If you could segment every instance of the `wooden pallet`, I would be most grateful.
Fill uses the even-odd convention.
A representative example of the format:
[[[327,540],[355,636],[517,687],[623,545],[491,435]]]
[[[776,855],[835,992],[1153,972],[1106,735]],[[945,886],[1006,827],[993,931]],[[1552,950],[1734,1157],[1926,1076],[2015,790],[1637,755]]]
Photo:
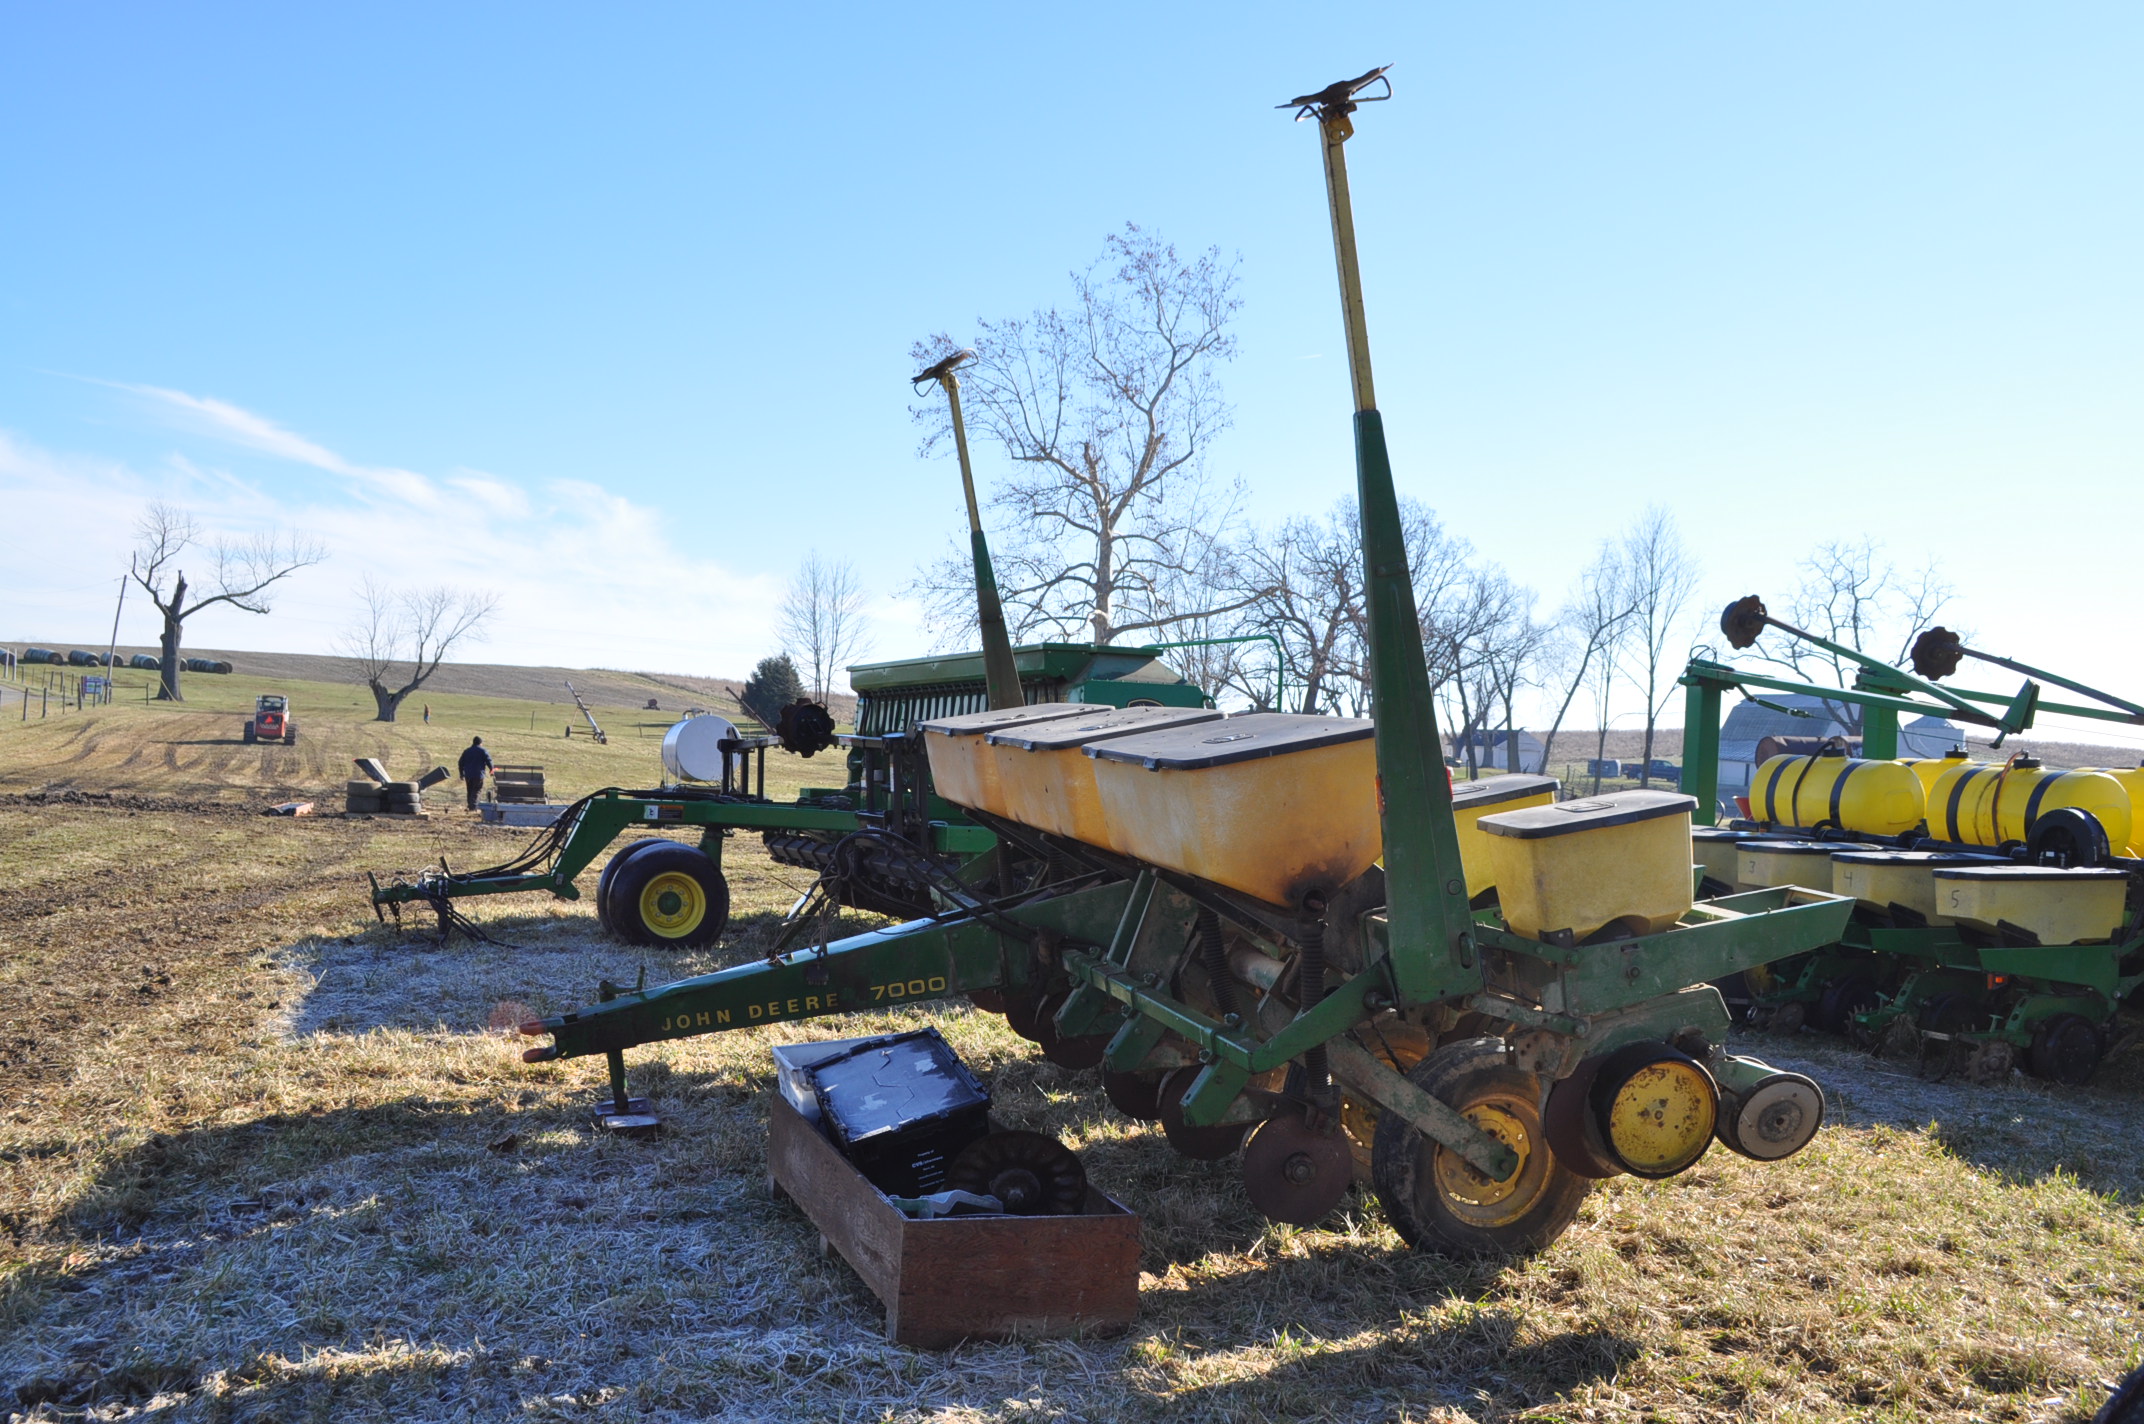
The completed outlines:
[[[535,765],[498,765],[493,768],[493,787],[495,799],[502,803],[541,804],[547,801],[543,767]]]
[[[1124,1329],[1138,1313],[1140,1219],[1117,1201],[1090,1187],[1085,1214],[1074,1216],[909,1218],[892,1206],[787,1100],[776,1094],[771,1102],[768,1156],[771,1182],[789,1195],[886,1306],[888,1337],[896,1343],[921,1348],[948,1348],[964,1340],[1054,1337]]]

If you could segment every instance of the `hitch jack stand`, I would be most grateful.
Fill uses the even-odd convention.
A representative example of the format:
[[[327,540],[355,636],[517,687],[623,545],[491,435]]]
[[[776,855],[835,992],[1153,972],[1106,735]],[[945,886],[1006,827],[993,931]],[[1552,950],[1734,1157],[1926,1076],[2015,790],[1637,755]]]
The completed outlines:
[[[646,1098],[630,1096],[627,1088],[626,1073],[622,1050],[612,1049],[606,1053],[610,1081],[608,1093],[596,1101],[591,1110],[592,1125],[600,1132],[619,1136],[636,1137],[651,1136],[660,1131],[661,1124]]]

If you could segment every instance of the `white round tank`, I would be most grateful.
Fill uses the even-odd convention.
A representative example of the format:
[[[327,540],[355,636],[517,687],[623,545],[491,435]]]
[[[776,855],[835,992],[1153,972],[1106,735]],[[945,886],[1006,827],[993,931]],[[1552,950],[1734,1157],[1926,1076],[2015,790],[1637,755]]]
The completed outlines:
[[[662,746],[662,761],[666,776],[674,780],[717,782],[722,781],[724,758],[720,743],[737,740],[739,733],[731,721],[716,715],[705,714],[680,720],[666,732]]]

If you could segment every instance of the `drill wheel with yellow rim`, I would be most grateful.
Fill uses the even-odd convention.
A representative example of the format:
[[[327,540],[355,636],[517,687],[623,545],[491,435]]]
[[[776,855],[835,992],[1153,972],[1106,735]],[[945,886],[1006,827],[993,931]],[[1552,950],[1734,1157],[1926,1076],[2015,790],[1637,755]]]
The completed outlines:
[[[719,867],[698,849],[675,842],[656,844],[638,852],[617,871],[607,900],[612,930],[630,944],[687,948],[703,947],[716,942],[726,925],[729,909],[729,890]]]
[[[1510,1148],[1520,1159],[1518,1170],[1504,1182],[1487,1176],[1395,1114],[1382,1114],[1375,1130],[1373,1180],[1388,1217],[1403,1239],[1417,1249],[1462,1256],[1523,1255],[1547,1248],[1571,1225],[1591,1184],[1558,1164],[1545,1138],[1541,1113],[1543,1085],[1538,1075],[1519,1068],[1502,1039],[1477,1037],[1440,1047],[1407,1075],[1410,1081]]]

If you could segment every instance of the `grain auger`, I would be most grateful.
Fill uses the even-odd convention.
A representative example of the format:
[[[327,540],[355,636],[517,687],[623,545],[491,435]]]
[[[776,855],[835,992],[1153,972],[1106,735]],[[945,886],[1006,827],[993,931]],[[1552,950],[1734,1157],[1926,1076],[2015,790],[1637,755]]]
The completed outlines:
[[[1418,1247],[1461,1253],[1538,1251],[1568,1227],[1592,1181],[1624,1172],[1659,1179],[1688,1169],[1716,1141],[1760,1161],[1787,1157],[1812,1139],[1823,1112],[1816,1084],[1722,1049],[1729,1014],[1711,981],[1836,939],[1849,907],[1835,896],[1783,888],[1693,904],[1689,799],[1660,791],[1524,806],[1455,820],[1371,369],[1344,156],[1356,106],[1381,70],[1289,103],[1320,127],[1351,374],[1375,719],[1041,702],[918,721],[913,730],[936,790],[998,836],[995,873],[942,879],[933,916],[658,988],[603,986],[598,1004],[524,1025],[531,1062],[605,1054],[615,1108],[629,1105],[624,1050],[681,1036],[962,996],[1005,1016],[1058,1064],[1098,1068],[1109,1101],[1197,1159],[1240,1155],[1249,1200],[1274,1220],[1315,1224],[1365,1175],[1401,1236]]]

